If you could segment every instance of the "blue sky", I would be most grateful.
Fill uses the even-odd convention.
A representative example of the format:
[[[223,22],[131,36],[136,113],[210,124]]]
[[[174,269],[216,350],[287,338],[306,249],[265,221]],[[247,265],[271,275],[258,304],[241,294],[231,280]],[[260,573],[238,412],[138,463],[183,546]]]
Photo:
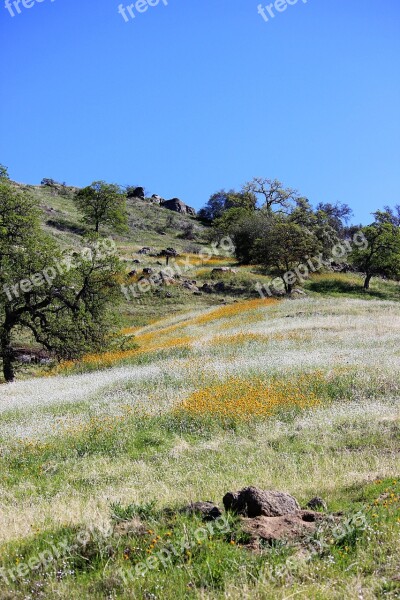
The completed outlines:
[[[343,201],[354,207],[354,222],[370,222],[370,212],[384,205],[399,203],[400,79],[400,3],[396,0],[301,0],[266,21],[257,13],[258,0],[167,0],[126,22],[118,11],[119,0],[31,0],[33,5],[12,17],[0,0],[0,47],[2,52],[0,138],[0,162],[7,165],[13,179],[36,184],[45,176],[80,186],[98,179],[143,186],[167,198],[176,196],[199,209],[216,189],[238,187],[255,175],[281,179],[285,184],[296,188],[313,203]]]

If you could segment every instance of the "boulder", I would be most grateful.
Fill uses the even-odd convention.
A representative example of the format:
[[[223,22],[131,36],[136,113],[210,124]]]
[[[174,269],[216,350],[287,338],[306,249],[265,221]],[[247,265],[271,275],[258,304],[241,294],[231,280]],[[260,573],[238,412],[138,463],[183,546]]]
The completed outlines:
[[[198,501],[190,504],[181,511],[188,514],[197,514],[203,517],[204,520],[214,520],[220,517],[222,513],[219,507],[210,501]]]
[[[167,209],[178,213],[187,214],[194,216],[196,215],[196,210],[188,206],[182,201],[178,198],[174,198],[169,200],[162,200],[160,203],[161,206]]]
[[[295,513],[300,510],[300,506],[294,497],[284,492],[263,490],[255,487],[248,487],[236,492],[229,492],[224,496],[223,501],[225,509],[246,517],[253,518],[261,516],[270,517],[275,517],[287,515]]]
[[[199,288],[195,285],[192,283],[188,281],[184,281],[182,285],[184,288],[194,292],[198,292],[199,290]]]
[[[317,496],[315,497],[314,497],[308,502],[306,506],[310,509],[314,511],[322,510],[323,511],[327,511],[327,504],[321,497]]]
[[[210,284],[206,283],[205,282],[201,288],[202,291],[206,293],[213,293],[214,291],[213,287]]]
[[[167,248],[162,250],[158,255],[160,257],[164,257],[166,256],[171,257],[175,257],[179,256],[179,254],[177,250],[171,247],[169,247]]]
[[[130,197],[133,197],[143,199],[145,198],[145,192],[143,187],[137,187],[131,192],[130,193]]]

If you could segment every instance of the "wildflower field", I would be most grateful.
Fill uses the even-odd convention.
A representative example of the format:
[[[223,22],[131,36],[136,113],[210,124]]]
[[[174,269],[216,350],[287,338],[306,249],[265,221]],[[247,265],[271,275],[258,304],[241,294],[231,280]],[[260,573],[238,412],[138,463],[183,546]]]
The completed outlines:
[[[126,327],[122,333],[133,345],[121,350],[86,356],[80,362],[63,363],[45,375],[0,387],[0,598],[198,599],[247,598],[361,599],[400,598],[400,566],[397,550],[400,540],[400,304],[390,301],[314,296],[293,300],[248,300],[211,308],[178,313],[143,326]],[[220,504],[224,493],[250,485],[285,491],[297,497],[302,504],[317,494],[326,500],[330,514],[362,515],[364,526],[338,538],[327,526],[319,531],[318,543],[325,549],[306,561],[306,548],[284,543],[250,552],[238,520],[232,516],[224,529],[209,529],[201,541],[194,536],[202,521],[179,511],[182,507],[196,500],[212,500]],[[138,575],[134,567],[163,548],[178,547],[182,538],[193,542],[188,550],[176,551],[172,564],[153,561],[153,567]],[[76,544],[76,537],[89,530],[88,542]],[[39,552],[50,552],[47,562],[35,561]]]

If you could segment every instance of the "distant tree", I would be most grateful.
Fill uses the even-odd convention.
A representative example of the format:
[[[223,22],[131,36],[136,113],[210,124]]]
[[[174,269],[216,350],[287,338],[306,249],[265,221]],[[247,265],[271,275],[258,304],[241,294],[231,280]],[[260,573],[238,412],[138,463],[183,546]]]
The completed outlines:
[[[262,205],[261,208],[268,212],[276,211],[286,213],[289,211],[298,196],[296,190],[289,188],[284,188],[283,184],[279,181],[266,178],[255,177],[243,186],[243,192],[252,194],[261,200]]]
[[[259,211],[251,213],[242,213],[242,218],[236,222],[235,226],[230,230],[229,235],[231,237],[235,250],[235,255],[239,263],[244,264],[250,264],[258,261],[258,257],[255,250],[256,241],[266,236],[272,220],[268,214]]]
[[[47,187],[53,187],[59,185],[54,179],[48,178],[43,178],[41,181],[41,185]]]
[[[400,227],[400,205],[396,205],[394,208],[388,207],[390,206],[385,206],[383,211],[378,210],[374,214],[376,222],[383,223],[389,223],[397,227]]]
[[[121,191],[119,186],[115,184],[109,184],[103,181],[98,181],[78,191],[75,196],[75,202],[79,211],[84,215],[83,222],[93,227],[94,231],[98,233],[101,226],[108,226],[112,227],[119,232],[124,232],[128,230],[127,221],[126,197]]]
[[[254,255],[258,263],[262,264],[268,271],[272,275],[276,275],[282,279],[287,294],[291,293],[297,278],[295,271],[298,267],[306,262],[307,258],[320,250],[320,243],[314,235],[307,232],[299,225],[283,218],[275,218],[270,221],[265,236],[256,240],[254,251]]]
[[[199,218],[209,222],[213,222],[217,219],[220,219],[226,211],[236,208],[245,209],[251,211],[255,210],[257,201],[257,199],[254,194],[246,191],[242,191],[238,192],[232,189],[228,191],[221,190],[212,195],[204,208],[199,211]]]
[[[319,203],[316,208],[317,218],[326,223],[336,232],[338,236],[342,237],[344,233],[346,224],[353,213],[352,209],[347,204],[341,203],[332,204],[330,203]]]
[[[396,279],[400,278],[400,228],[387,221],[381,222],[377,221],[371,225],[361,229],[361,233],[365,236],[366,242],[365,247],[357,247],[353,249],[349,257],[350,262],[360,271],[365,274],[364,289],[369,290],[371,277],[378,276]]]
[[[42,231],[36,208],[28,195],[16,190],[4,180],[0,182],[0,357],[5,380],[10,383],[15,378],[13,339],[15,331],[22,333],[30,332],[36,341],[60,358],[76,358],[87,351],[104,347],[111,326],[109,306],[116,303],[120,295],[118,282],[122,269],[118,259],[112,255],[98,251],[98,239],[88,240],[89,252],[76,255],[63,255],[54,241]]]
[[[3,179],[9,180],[9,176],[7,167],[1,164],[0,165],[0,180]]]
[[[200,219],[210,222],[212,222],[216,219],[222,216],[223,212],[226,210],[228,201],[229,194],[233,194],[235,192],[232,190],[228,192],[222,189],[210,196],[210,197],[205,206],[199,211],[198,215]]]

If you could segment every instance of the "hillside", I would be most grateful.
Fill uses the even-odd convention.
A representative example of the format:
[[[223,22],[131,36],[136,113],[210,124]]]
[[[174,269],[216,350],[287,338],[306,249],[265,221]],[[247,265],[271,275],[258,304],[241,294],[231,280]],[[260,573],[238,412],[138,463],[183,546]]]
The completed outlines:
[[[56,376],[17,382],[10,387],[0,386],[2,461],[1,551],[3,571],[9,582],[7,598],[27,597],[34,588],[48,598],[288,598],[360,598],[398,598],[398,561],[393,549],[399,546],[399,382],[400,304],[386,301],[313,297],[296,300],[249,300],[207,310],[194,310],[134,330],[141,348],[130,351],[89,357],[79,365],[65,365]],[[246,532],[246,519],[229,517],[222,530],[208,522],[205,539],[201,518],[178,512],[190,502],[211,500],[221,507],[223,494],[249,485],[292,493],[303,507],[312,496],[322,496],[329,516],[312,535],[302,533],[295,541],[270,543]],[[49,548],[48,539],[53,546],[46,564],[12,581],[13,571]],[[181,539],[189,540],[190,551],[181,549]],[[77,542],[88,531],[85,543]]]
[[[85,354],[81,360],[20,365],[16,383],[0,386],[0,565],[1,599],[90,599],[193,600],[314,598],[324,600],[399,598],[400,571],[395,549],[400,544],[400,403],[400,283],[374,277],[369,290],[364,290],[362,274],[327,271],[313,275],[290,297],[260,298],[255,285],[268,283],[270,276],[258,265],[239,266],[230,252],[208,243],[208,230],[192,216],[176,214],[144,200],[129,201],[129,234],[113,237],[130,279],[124,284],[117,343],[96,354]],[[44,187],[29,187],[42,209],[42,226],[65,248],[80,248],[84,231],[74,207],[71,189],[61,196]],[[178,255],[168,258],[168,274],[150,285],[151,276],[167,270],[165,248],[174,248]],[[34,350],[32,339],[18,338],[15,343]]]

